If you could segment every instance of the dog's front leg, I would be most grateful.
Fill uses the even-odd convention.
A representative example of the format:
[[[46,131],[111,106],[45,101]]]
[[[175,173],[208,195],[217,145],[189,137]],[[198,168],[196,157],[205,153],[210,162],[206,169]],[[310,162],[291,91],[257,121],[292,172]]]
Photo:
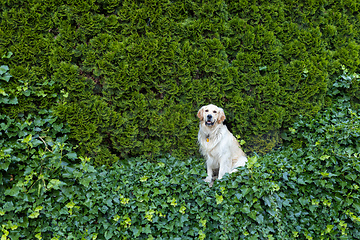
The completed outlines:
[[[213,171],[212,167],[210,163],[212,162],[210,161],[208,159],[206,164],[207,166],[207,172],[208,176],[204,179],[204,181],[210,183],[212,181]]]
[[[226,174],[224,173],[229,173],[231,170],[231,161],[228,160],[228,157],[224,157],[220,163],[218,178],[218,179],[222,179],[222,177]]]

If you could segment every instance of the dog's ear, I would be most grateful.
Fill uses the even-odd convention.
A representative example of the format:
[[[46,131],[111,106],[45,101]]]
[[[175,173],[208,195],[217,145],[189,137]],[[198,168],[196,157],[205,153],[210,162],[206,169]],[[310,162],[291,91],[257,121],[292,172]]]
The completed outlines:
[[[202,109],[201,107],[197,114],[197,116],[200,120],[201,121],[205,120],[203,118],[204,113],[203,115],[204,110],[203,106]]]
[[[225,115],[224,110],[221,108],[219,108],[219,114],[218,123],[223,123],[226,118]]]

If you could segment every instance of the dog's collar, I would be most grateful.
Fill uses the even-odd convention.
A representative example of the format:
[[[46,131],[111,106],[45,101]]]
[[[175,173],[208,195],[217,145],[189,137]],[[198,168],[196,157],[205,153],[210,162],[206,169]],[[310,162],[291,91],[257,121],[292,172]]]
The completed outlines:
[[[209,133],[206,137],[206,141],[209,142],[210,135]]]

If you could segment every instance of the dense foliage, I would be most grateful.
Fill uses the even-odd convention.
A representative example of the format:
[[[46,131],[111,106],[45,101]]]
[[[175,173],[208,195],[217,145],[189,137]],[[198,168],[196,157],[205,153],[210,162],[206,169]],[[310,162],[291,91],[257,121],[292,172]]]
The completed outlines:
[[[17,120],[1,114],[0,169],[0,217],[2,240],[12,239],[182,239],[360,239],[360,188],[359,184],[360,162],[359,154],[360,144],[360,116],[352,107],[347,86],[358,81],[357,76],[345,74],[335,80],[330,92],[334,102],[332,106],[320,112],[313,118],[303,117],[292,126],[287,137],[289,146],[262,157],[252,156],[245,167],[240,168],[239,172],[227,175],[220,181],[216,181],[211,189],[202,179],[206,176],[203,160],[192,158],[184,161],[170,156],[153,160],[138,158],[115,164],[111,168],[91,166],[89,158],[77,155],[76,150],[67,140],[68,128],[57,121],[50,111],[41,111],[39,116],[23,116]]]
[[[200,106],[211,102],[224,108],[228,117],[228,126],[248,143],[245,147],[247,151],[266,152],[281,142],[280,136],[282,129],[287,129],[298,115],[312,116],[328,103],[325,98],[330,78],[339,75],[342,63],[352,72],[357,71],[360,61],[359,3],[355,0],[339,1],[334,0],[296,1],[289,0],[271,1],[230,1],[226,0],[214,1],[124,0],[89,0],[83,1],[49,0],[9,0],[0,2],[0,55],[13,52],[13,57],[3,62],[9,66],[14,79],[10,87],[25,86],[24,94],[18,97],[19,105],[1,109],[1,113],[16,118],[18,114],[36,112],[38,108],[53,109],[55,115],[72,128],[69,137],[79,145],[79,150],[93,159],[98,165],[115,163],[119,158],[131,156],[153,157],[161,153],[170,153],[182,157],[188,157],[197,153],[196,137],[197,125],[196,113]],[[352,85],[353,98],[358,99],[359,85]]]
[[[144,1],[94,0],[78,1],[56,0],[5,0],[0,4],[0,240],[29,239],[314,239],[360,239],[360,158],[359,78],[357,74],[359,63],[359,4],[356,0],[338,1],[226,1]],[[210,102],[223,106],[228,118],[228,126],[245,141],[247,150],[266,151],[285,140],[281,148],[263,156],[253,155],[246,166],[216,182],[211,188],[202,180],[206,175],[203,159],[192,157],[197,151],[196,139],[197,125],[196,112],[201,105]]]

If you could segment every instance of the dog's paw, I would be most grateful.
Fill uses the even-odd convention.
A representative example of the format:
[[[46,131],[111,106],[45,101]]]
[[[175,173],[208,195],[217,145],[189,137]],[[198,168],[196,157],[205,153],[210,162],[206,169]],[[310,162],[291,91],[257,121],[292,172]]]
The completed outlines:
[[[204,180],[203,178],[204,181],[210,183],[212,181],[212,177],[211,176],[207,176]]]

